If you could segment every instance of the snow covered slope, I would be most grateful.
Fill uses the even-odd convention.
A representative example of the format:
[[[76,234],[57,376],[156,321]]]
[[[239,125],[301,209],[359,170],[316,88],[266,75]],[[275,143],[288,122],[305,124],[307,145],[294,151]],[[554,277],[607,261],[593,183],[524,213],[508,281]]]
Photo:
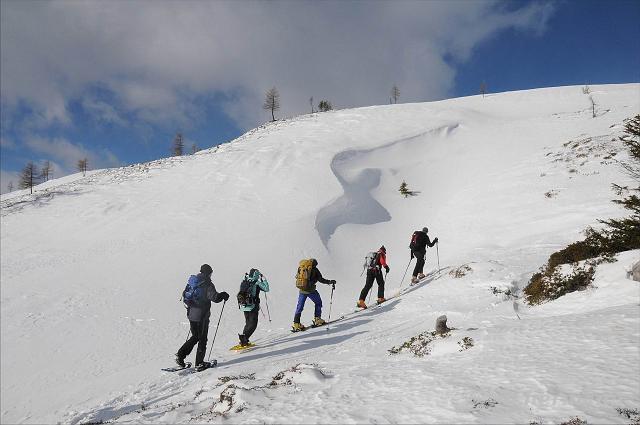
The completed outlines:
[[[84,178],[71,178],[30,195],[16,193],[2,196],[1,216],[2,422],[84,422],[114,420],[140,422],[232,421],[237,422],[559,422],[578,416],[592,422],[625,422],[616,409],[640,408],[640,289],[625,277],[625,268],[640,257],[639,251],[621,254],[619,262],[599,267],[594,288],[533,309],[503,292],[520,288],[553,251],[579,238],[582,230],[599,219],[624,214],[611,200],[610,183],[631,184],[614,160],[626,157],[618,140],[624,120],[640,112],[640,84],[591,86],[598,113],[592,118],[590,99],[576,86],[453,99],[440,102],[371,107],[315,114],[266,125],[232,142],[194,155],[96,172]],[[387,296],[396,293],[410,256],[407,247],[412,231],[425,226],[439,239],[440,272],[377,309],[350,316],[330,327],[299,334],[288,333],[297,295],[293,278],[299,258],[315,257],[324,276],[338,281],[331,308],[333,318],[352,311],[365,278],[359,276],[364,255],[384,243],[392,270],[388,277]],[[236,355],[227,349],[236,342],[245,320],[232,301],[226,306],[212,353],[221,367],[198,374],[161,372],[188,334],[188,326],[179,296],[189,274],[195,273],[203,262],[213,265],[216,288],[235,294],[245,271],[257,266],[273,285],[268,300],[272,322],[262,317],[254,338],[260,346],[251,352]],[[438,315],[446,313],[454,330],[449,337],[432,341],[430,354],[418,358],[405,351],[392,355],[387,351],[432,328]],[[419,196],[404,198],[397,191],[403,179]],[[471,270],[461,279],[447,273],[467,263]],[[427,269],[436,270],[436,248],[427,251]],[[321,285],[327,318],[331,291]],[[221,304],[212,311],[211,341]],[[311,322],[312,303],[303,312],[303,323]]]

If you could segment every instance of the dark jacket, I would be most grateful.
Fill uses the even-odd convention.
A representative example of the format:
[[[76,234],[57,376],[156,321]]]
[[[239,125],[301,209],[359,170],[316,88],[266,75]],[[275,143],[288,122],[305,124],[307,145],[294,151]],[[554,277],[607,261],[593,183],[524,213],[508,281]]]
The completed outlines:
[[[188,307],[187,316],[190,321],[199,322],[205,319],[208,319],[210,315],[211,302],[218,303],[224,300],[222,297],[217,291],[209,276],[199,273],[197,277],[199,284],[201,284],[205,294],[205,300],[200,305]]]
[[[300,293],[309,294],[316,291],[316,283],[319,282],[326,284],[331,284],[331,280],[325,279],[315,265],[314,265],[311,271],[309,278],[308,290],[300,290]]]
[[[417,252],[426,251],[426,246],[433,247],[436,243],[431,241],[429,237],[423,230],[419,230],[414,232],[412,237],[412,241],[409,247],[412,251]]]

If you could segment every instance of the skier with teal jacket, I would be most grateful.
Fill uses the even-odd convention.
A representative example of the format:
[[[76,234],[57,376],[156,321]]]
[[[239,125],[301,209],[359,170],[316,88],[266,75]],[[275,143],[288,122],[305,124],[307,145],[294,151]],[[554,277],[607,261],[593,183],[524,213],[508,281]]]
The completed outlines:
[[[237,295],[239,308],[244,312],[245,320],[245,326],[242,334],[239,334],[240,346],[245,347],[250,345],[249,339],[256,329],[258,323],[260,304],[260,291],[269,292],[269,283],[259,270],[252,268],[245,276],[240,286],[240,290]]]

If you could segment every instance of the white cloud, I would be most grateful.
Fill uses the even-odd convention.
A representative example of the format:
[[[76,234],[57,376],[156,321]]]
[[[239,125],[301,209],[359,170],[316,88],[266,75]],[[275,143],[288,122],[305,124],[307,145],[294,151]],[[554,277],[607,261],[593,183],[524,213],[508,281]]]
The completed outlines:
[[[78,160],[88,158],[89,168],[103,168],[119,166],[121,163],[113,153],[106,149],[97,152],[89,149],[79,144],[75,144],[64,138],[50,138],[38,136],[30,136],[25,139],[26,146],[33,152],[55,162],[56,174],[58,177],[75,172]]]
[[[533,2],[521,9],[507,10],[494,1],[441,2],[437,1],[351,2],[273,2],[189,1],[81,2],[60,0],[55,2],[1,2],[1,99],[10,106],[24,100],[38,111],[36,125],[51,123],[70,124],[68,100],[87,98],[91,87],[98,85],[111,91],[115,100],[109,105],[84,100],[83,105],[101,119],[120,124],[121,118],[156,123],[188,125],[190,120],[202,118],[194,106],[194,98],[205,93],[224,92],[231,98],[224,107],[241,126],[252,126],[267,119],[267,113],[261,109],[264,92],[274,84],[281,92],[282,116],[308,112],[308,97],[329,99],[336,107],[345,107],[387,103],[391,86],[397,82],[402,92],[401,101],[421,101],[442,98],[450,94],[455,76],[455,63],[446,63],[444,56],[464,62],[478,44],[506,28],[537,32],[543,31],[552,10],[550,4]]]

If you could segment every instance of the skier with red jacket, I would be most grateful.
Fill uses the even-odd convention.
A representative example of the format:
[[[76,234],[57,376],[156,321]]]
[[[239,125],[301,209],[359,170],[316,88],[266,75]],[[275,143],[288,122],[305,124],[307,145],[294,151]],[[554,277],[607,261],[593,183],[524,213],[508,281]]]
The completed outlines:
[[[377,298],[377,304],[381,304],[385,301],[384,294],[384,278],[382,274],[382,268],[384,268],[387,273],[391,270],[386,261],[386,249],[383,244],[376,253],[372,253],[371,257],[368,256],[365,265],[367,269],[366,283],[360,294],[357,306],[366,310],[367,306],[364,301],[372,287],[374,280],[376,280],[378,285]]]

